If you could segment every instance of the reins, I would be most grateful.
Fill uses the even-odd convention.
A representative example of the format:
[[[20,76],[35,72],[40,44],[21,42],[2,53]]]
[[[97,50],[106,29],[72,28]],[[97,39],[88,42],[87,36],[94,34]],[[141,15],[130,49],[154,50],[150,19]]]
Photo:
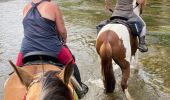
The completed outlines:
[[[27,89],[27,91],[24,96],[23,99],[24,100],[26,100],[26,98],[30,88],[35,84],[41,82],[42,77],[43,79],[44,72],[42,73],[38,73],[40,74],[36,76],[38,77],[34,79],[30,84]],[[70,95],[72,98],[72,100],[79,100],[74,98],[78,98],[74,96],[78,96],[77,95],[75,91],[75,90],[71,84],[69,84],[67,85],[71,93]],[[60,73],[60,71],[56,71],[55,75],[53,76],[51,77],[57,77],[55,76],[56,74]],[[43,74],[43,75],[42,76],[42,74]],[[40,77],[39,78],[39,76],[40,76]]]
[[[28,85],[27,91],[24,96],[23,99],[24,100],[26,100],[27,94],[31,86],[36,83],[40,82],[40,78],[36,78],[38,79],[32,81],[29,86]]]
[[[27,92],[33,84],[38,83],[41,81],[41,78],[36,78],[38,79],[33,80],[28,87]]]
[[[136,1],[136,5],[133,9],[137,8],[139,5],[138,1],[137,3]]]
[[[32,86],[36,83],[39,83],[41,81],[42,76],[40,74],[41,77],[39,78],[34,79],[30,84],[27,89],[27,91],[24,96],[23,99],[24,100],[26,100],[27,94],[29,90],[31,87]]]

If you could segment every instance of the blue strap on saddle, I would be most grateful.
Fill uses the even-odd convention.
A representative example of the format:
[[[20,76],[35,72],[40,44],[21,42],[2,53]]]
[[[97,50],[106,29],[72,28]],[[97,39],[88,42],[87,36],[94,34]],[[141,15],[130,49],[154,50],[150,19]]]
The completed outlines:
[[[128,21],[128,25],[129,25],[131,29],[133,34],[137,36],[141,36],[140,35],[142,31],[142,23],[141,23],[137,21]]]

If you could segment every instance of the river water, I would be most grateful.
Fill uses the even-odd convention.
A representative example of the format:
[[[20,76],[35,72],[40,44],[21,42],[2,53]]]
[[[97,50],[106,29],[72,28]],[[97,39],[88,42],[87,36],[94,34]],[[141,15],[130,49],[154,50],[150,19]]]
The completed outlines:
[[[81,74],[82,80],[88,85],[90,89],[87,95],[82,100],[126,100],[126,99],[120,88],[120,82],[121,74],[120,70],[116,70],[115,74],[117,80],[116,89],[114,93],[107,95],[105,95],[101,79],[100,66],[99,58],[95,50],[95,43],[96,33],[95,26],[102,20],[108,18],[111,14],[108,12],[104,11],[104,7],[103,0],[57,0],[53,2],[55,2],[60,6],[62,11],[64,15],[65,22],[68,33],[68,45],[73,53],[76,57],[76,61],[79,67]],[[129,89],[130,93],[135,100],[168,100],[170,97],[170,53],[168,52],[170,49],[170,17],[170,4],[169,0],[149,0],[143,14],[143,17],[148,27],[148,31],[147,40],[149,48],[149,52],[143,54],[139,53],[138,63],[135,65],[139,67],[139,72],[132,70],[131,75],[129,81]],[[1,0],[0,3],[0,68],[0,100],[3,98],[3,85],[8,76],[12,69],[8,63],[8,59],[15,61],[18,52],[20,48],[21,41],[23,36],[22,17],[22,9],[29,0]],[[114,1],[113,4],[114,7]]]

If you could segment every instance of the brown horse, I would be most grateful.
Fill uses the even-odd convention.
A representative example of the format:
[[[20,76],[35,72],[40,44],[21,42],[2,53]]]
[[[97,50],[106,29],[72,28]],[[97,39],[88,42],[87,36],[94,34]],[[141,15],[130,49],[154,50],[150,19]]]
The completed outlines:
[[[70,81],[73,71],[73,67],[71,65],[71,60],[65,67],[63,70],[56,66],[48,64],[41,65],[37,65],[25,66],[21,68],[19,67],[15,67],[15,65],[11,63],[13,66],[15,70],[15,73],[12,74],[6,82],[4,90],[4,100],[76,100],[77,98],[76,94]],[[45,68],[43,69],[42,70],[42,65]]]
[[[138,44],[137,36],[133,35],[131,30],[130,29],[130,28],[125,25],[121,24],[116,24],[112,23],[104,26],[99,32],[96,42],[96,50],[101,60],[101,67],[104,85],[106,92],[106,93],[110,93],[114,91],[115,87],[115,80],[114,73],[112,65],[112,59],[121,69],[122,73],[122,77],[121,84],[122,90],[126,92],[127,87],[127,83],[130,73],[130,63],[133,55],[134,57],[137,50]],[[136,0],[134,0],[134,11],[138,16],[141,12],[139,11],[142,11],[136,3]]]

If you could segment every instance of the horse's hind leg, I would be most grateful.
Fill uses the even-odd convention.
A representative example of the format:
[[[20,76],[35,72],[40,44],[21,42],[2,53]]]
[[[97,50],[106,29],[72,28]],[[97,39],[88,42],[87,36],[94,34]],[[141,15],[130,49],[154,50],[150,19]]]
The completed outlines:
[[[116,62],[120,67],[122,71],[122,78],[121,85],[123,92],[125,88],[126,90],[127,88],[127,83],[130,73],[130,66],[129,62],[124,59],[120,60],[117,60]]]

